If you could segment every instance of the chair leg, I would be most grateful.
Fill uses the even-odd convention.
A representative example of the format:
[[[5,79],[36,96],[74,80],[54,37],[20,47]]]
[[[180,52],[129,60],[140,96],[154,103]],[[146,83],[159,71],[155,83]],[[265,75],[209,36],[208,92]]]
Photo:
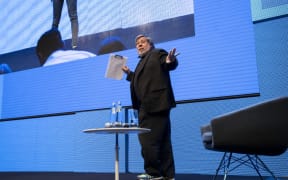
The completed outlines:
[[[260,164],[263,168],[265,170],[270,173],[270,174],[274,179],[275,180],[279,179],[274,175],[274,174],[262,160],[256,155],[255,154],[256,161],[257,159],[260,163]]]
[[[213,180],[217,180],[216,179],[221,168],[222,169],[223,167],[224,171],[224,179],[222,180],[226,180],[227,176],[228,176],[229,168],[232,156],[232,155],[231,151],[228,156],[228,152],[225,152],[221,160],[217,169],[216,168],[216,172],[213,178]]]
[[[217,180],[216,179],[218,175],[219,171],[223,165],[226,155],[227,152],[225,152],[224,155],[223,155],[221,160],[216,170],[216,172],[213,178],[213,180]]]
[[[226,180],[226,179],[228,175],[230,164],[232,156],[232,152],[230,152],[229,155],[227,165],[225,168],[224,166],[225,170],[224,179],[222,180]]]
[[[254,160],[250,155],[247,154],[247,158],[248,157],[250,162],[255,170],[259,176],[261,180],[264,180],[259,170],[262,168],[262,170],[267,171],[272,176],[274,180],[277,180],[278,179],[274,174],[262,160],[256,155],[252,155],[254,156]]]
[[[259,170],[259,166],[258,168],[257,164],[254,163],[253,158],[249,155],[247,153],[247,156],[250,162],[256,171],[261,180],[263,180],[263,178]],[[258,158],[255,154],[255,160],[256,162]]]
[[[241,157],[231,156],[234,154],[231,152],[225,152],[220,162],[215,174],[213,178],[213,180],[216,180],[217,177],[221,168],[222,169],[224,170],[224,176],[223,180],[226,180],[229,171],[232,171],[240,166],[245,165],[255,170],[261,180],[264,180],[260,172],[260,170],[263,170],[267,172],[272,176],[274,180],[278,180],[276,176],[274,174],[262,160],[256,155],[251,155],[247,154]],[[236,162],[240,163],[238,165],[232,164]],[[231,169],[230,167],[231,164]]]

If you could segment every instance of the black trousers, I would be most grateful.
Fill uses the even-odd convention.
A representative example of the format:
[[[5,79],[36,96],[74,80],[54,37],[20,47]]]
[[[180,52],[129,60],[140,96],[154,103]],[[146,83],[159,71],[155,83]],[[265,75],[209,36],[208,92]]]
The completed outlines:
[[[150,113],[146,112],[143,108],[140,108],[139,113],[139,126],[142,128],[148,128],[152,131],[148,133],[138,134],[140,144],[141,146],[141,150],[142,156],[144,160],[144,168],[146,173],[153,176],[161,176],[171,178],[175,178],[175,169],[173,153],[171,139],[170,110],[154,113]]]

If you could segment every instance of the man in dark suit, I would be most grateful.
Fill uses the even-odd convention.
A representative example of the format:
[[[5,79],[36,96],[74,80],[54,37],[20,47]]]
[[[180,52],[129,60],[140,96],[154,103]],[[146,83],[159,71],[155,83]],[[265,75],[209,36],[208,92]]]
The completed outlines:
[[[139,134],[139,141],[141,145],[141,151],[144,161],[144,165],[145,173],[138,176],[138,179],[166,179],[173,180],[175,176],[175,171],[174,162],[171,139],[170,112],[171,108],[175,107],[176,105],[172,88],[169,71],[176,69],[178,62],[175,55],[176,49],[171,50],[169,53],[162,49],[156,49],[151,39],[143,35],[138,35],[135,40],[136,44],[136,48],[139,55],[140,60],[134,72],[132,71],[125,65],[122,69],[127,75],[127,80],[130,81],[130,85],[132,104],[133,108],[138,110],[139,116],[139,126],[142,128],[147,128],[152,130],[149,133]]]

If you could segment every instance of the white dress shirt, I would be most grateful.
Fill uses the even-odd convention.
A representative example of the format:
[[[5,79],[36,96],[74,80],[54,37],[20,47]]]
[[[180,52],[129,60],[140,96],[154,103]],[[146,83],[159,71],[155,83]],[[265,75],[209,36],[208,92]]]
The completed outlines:
[[[76,60],[88,58],[93,57],[97,56],[96,55],[92,53],[86,51],[74,50],[58,50],[54,52],[48,57],[48,58],[46,62],[45,62],[43,66],[47,66],[61,63],[70,62]]]

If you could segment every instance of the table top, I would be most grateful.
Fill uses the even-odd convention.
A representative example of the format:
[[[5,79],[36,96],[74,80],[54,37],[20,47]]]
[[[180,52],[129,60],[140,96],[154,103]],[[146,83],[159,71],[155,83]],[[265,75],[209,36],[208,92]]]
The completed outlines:
[[[94,133],[111,134],[127,134],[134,133],[136,134],[150,132],[150,129],[145,128],[133,127],[126,127],[128,128],[122,127],[111,127],[107,128],[95,128],[87,129],[83,130],[83,132],[88,133]]]

